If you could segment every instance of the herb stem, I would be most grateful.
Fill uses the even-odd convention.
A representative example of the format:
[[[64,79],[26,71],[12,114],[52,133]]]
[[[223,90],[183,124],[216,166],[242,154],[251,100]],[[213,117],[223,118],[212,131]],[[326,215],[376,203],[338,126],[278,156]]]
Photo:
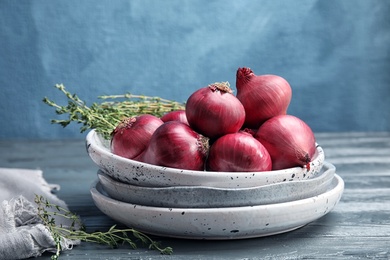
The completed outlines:
[[[122,229],[117,229],[115,225],[105,232],[98,231],[90,233],[86,232],[78,216],[66,209],[60,207],[51,203],[42,196],[36,195],[35,200],[38,206],[38,215],[44,224],[51,233],[56,244],[56,251],[52,258],[53,259],[58,259],[62,250],[61,243],[62,239],[76,240],[93,243],[96,243],[108,245],[112,247],[117,247],[122,244],[128,243],[133,249],[137,248],[137,244],[131,240],[127,233],[130,233],[144,244],[149,245],[149,249],[157,250],[162,254],[172,254],[174,250],[170,247],[166,247],[164,248],[160,247],[160,243],[153,240],[147,235],[132,228]],[[56,225],[55,220],[53,216],[60,216],[66,219],[70,219],[72,222],[69,227],[65,227]],[[47,209],[52,209],[53,207],[55,211],[50,211]]]
[[[53,101],[46,97],[42,98],[44,103],[54,108],[58,115],[67,115],[68,119],[54,119],[50,121],[54,124],[59,124],[64,127],[73,122],[83,125],[79,128],[81,133],[90,129],[94,129],[106,139],[110,138],[112,132],[115,128],[124,118],[144,114],[151,114],[159,117],[168,112],[180,109],[184,109],[184,103],[181,103],[158,97],[153,97],[141,95],[134,95],[129,93],[121,95],[111,95],[99,96],[98,98],[104,101],[96,104],[96,102],[89,106],[75,94],[71,94],[61,83],[54,86],[65,95],[68,101],[67,105],[63,106],[57,104]]]

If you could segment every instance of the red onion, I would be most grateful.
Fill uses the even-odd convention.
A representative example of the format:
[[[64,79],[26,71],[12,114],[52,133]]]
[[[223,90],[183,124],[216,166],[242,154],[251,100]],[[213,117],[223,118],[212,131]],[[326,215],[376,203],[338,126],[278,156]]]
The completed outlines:
[[[272,164],[270,155],[264,146],[249,133],[245,132],[237,132],[239,133],[228,134],[219,138],[211,145],[206,165],[206,169],[210,171],[223,171],[234,172],[238,171],[242,172],[263,171],[268,171],[272,169]]]
[[[115,154],[126,158],[133,159],[142,153],[146,148],[150,141],[151,137],[154,132],[159,126],[163,124],[163,121],[157,117],[152,115],[145,114],[134,117],[130,117],[123,120],[115,129],[112,134],[111,141],[111,151]]]
[[[142,161],[150,164],[168,167],[190,170],[204,170],[204,166],[208,150],[208,139],[199,134],[193,130],[187,125],[178,121],[169,121],[160,126],[154,133],[147,148],[142,156]]]
[[[245,108],[246,116],[244,126],[251,128],[257,128],[268,119],[274,116],[285,114],[290,103],[292,95],[292,91],[288,82],[282,77],[275,75],[255,75],[251,69],[246,67],[237,69],[236,79],[237,97],[241,102]]]
[[[195,91],[188,99],[186,103],[186,113],[189,124],[193,129],[199,133],[212,139],[214,139],[229,133],[233,133],[239,131],[243,124],[245,119],[245,111],[243,106],[239,100],[233,95],[228,83],[215,83]]]
[[[255,136],[255,138],[261,142],[268,151],[271,157],[273,165],[273,170],[276,170],[299,166],[305,166],[309,167],[312,160],[316,152],[316,142],[315,137],[311,129],[303,120],[291,115],[279,115],[267,120],[258,130]]]
[[[245,129],[241,129],[239,132],[245,133],[249,134],[254,137],[257,131],[257,129],[243,128]]]
[[[187,119],[185,110],[174,110],[176,111],[172,111],[165,114],[160,118],[163,122],[174,121],[178,121],[186,124],[189,125]]]

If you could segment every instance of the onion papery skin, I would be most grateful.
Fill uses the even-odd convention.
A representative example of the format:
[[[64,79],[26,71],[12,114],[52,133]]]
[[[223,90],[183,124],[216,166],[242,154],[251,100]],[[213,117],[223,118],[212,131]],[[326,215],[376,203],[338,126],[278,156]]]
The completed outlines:
[[[236,79],[237,97],[243,105],[245,109],[246,115],[244,126],[250,128],[257,128],[268,119],[274,116],[286,114],[292,97],[292,90],[290,84],[282,77],[275,75],[255,75],[253,71],[249,68],[244,67],[237,70]]]
[[[210,171],[233,172],[249,172],[270,171],[272,168],[272,163],[270,155],[264,146],[250,134],[245,132],[237,132],[239,133],[228,134],[219,138],[211,145],[206,165],[206,170]]]
[[[238,132],[243,133],[245,133],[251,135],[253,137],[254,137],[257,131],[257,129],[243,128],[245,129],[242,129]]]
[[[111,140],[110,144],[111,152],[115,154],[129,159],[133,159],[137,157],[146,149],[153,134],[156,129],[164,123],[161,119],[155,116],[147,114],[126,118],[119,123],[112,133]]]
[[[241,103],[232,93],[231,89],[227,83],[215,83],[197,90],[189,97],[186,103],[186,115],[190,126],[197,132],[211,139],[215,139],[226,134],[238,132],[244,123],[245,117],[245,109]]]
[[[255,138],[261,142],[268,151],[271,157],[273,166],[273,170],[277,170],[300,166],[302,167],[309,165],[316,153],[316,141],[315,136],[312,130],[304,121],[297,117],[290,115],[279,115],[267,120],[258,130],[255,136]]]
[[[178,121],[186,124],[189,125],[186,114],[185,110],[174,110],[176,111],[172,111],[165,114],[160,118],[163,122],[174,121]]]
[[[203,171],[208,151],[208,139],[193,130],[190,126],[178,121],[168,121],[159,127],[154,133],[148,147],[143,154],[141,160],[146,163],[161,166],[189,170],[194,170]]]

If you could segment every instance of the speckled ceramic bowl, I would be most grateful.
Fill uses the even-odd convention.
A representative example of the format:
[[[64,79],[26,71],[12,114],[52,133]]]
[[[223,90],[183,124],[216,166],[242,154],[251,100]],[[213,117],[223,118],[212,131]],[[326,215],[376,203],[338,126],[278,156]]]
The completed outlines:
[[[240,207],[208,208],[185,208],[153,207],[123,202],[110,198],[104,191],[101,185],[98,181],[93,184],[91,188],[91,195],[97,207],[104,213],[116,221],[143,232],[160,236],[195,239],[239,239],[266,236],[291,231],[307,224],[323,216],[332,210],[341,198],[344,188],[344,182],[336,173],[326,192],[304,199],[281,203]]]
[[[124,158],[113,154],[110,150],[109,141],[104,139],[92,129],[86,137],[86,148],[90,157],[98,166],[101,169],[112,178],[120,181],[126,183],[139,186],[160,187],[173,186],[201,186],[221,188],[239,188],[256,187],[281,182],[288,180],[301,180],[308,179],[314,176],[321,170],[325,158],[323,150],[319,145],[317,148],[316,156],[310,164],[310,170],[301,167],[297,167],[275,171],[259,172],[220,172],[198,171],[185,170],[158,166],[144,163]]]
[[[109,196],[117,200],[146,206],[167,207],[198,208],[223,207],[248,206],[261,205],[285,202],[311,197],[325,192],[334,177],[335,168],[332,164],[325,162],[321,172],[316,176],[310,179],[297,181],[287,181],[258,187],[242,188],[218,188],[199,186],[152,187],[137,186],[123,183],[113,179],[99,169],[98,177],[101,184]]]

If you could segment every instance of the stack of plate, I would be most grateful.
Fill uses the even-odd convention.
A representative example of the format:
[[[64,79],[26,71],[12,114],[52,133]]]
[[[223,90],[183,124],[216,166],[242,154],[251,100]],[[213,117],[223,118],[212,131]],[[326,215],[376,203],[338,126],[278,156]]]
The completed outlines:
[[[215,172],[182,170],[152,165],[123,158],[110,152],[109,143],[93,130],[87,136],[86,143],[87,151],[92,160],[99,166],[98,178],[91,188],[91,193],[96,206],[107,215],[119,222],[143,232],[156,235],[181,238],[202,239],[235,239],[265,236],[289,231],[310,223],[331,211],[340,199],[344,188],[344,182],[335,172],[335,167],[326,161],[322,148],[318,145],[316,156],[310,165],[310,169],[298,167],[276,171],[262,172]]]

